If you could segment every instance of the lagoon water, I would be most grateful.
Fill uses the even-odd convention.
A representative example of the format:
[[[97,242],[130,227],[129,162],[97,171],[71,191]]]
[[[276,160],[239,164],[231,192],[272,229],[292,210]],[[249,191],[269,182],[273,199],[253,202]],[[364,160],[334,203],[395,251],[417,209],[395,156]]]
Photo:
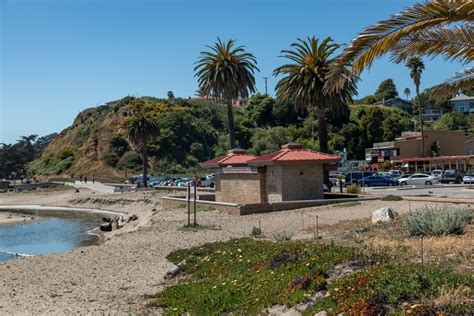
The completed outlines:
[[[7,226],[0,226],[0,262],[16,259],[16,255],[9,253],[17,253],[31,255],[36,255],[63,252],[69,251],[78,247],[93,244],[98,242],[97,237],[88,233],[92,229],[99,226],[103,215],[77,212],[46,212],[28,212],[29,215],[36,216],[47,216],[45,220],[23,224],[18,224]]]

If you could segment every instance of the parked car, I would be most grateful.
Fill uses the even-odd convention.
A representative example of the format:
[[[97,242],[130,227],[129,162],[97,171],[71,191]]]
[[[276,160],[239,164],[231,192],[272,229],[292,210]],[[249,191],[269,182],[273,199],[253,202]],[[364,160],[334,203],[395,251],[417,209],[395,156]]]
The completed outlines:
[[[214,175],[208,175],[204,177],[202,177],[200,178],[199,183],[201,187],[209,187],[213,188],[215,183],[215,180]]]
[[[460,170],[451,169],[449,170],[444,170],[443,175],[442,173],[442,178],[440,181],[443,183],[448,183],[452,182],[457,183],[461,183],[463,179],[464,175],[464,172]]]
[[[348,186],[352,184],[358,184],[358,180],[372,175],[375,174],[374,172],[370,171],[360,171],[356,172],[350,172],[347,174],[346,175],[344,181],[345,186]]]
[[[466,184],[470,184],[474,183],[474,174],[470,173],[466,174],[465,174],[463,178],[463,183]]]
[[[364,178],[359,180],[358,181],[358,185],[361,186],[395,186],[399,184],[397,180],[392,179],[392,178],[376,174]]]
[[[401,186],[408,185],[430,185],[435,184],[439,182],[439,180],[435,177],[421,173],[416,173],[406,177],[405,175],[401,177],[398,181]]]

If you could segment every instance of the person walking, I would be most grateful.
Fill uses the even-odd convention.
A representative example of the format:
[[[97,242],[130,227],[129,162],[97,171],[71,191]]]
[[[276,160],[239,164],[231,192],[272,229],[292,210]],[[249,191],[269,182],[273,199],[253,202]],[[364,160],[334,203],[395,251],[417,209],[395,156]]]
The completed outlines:
[[[83,176],[81,173],[80,177],[80,181],[82,184],[83,180]]]
[[[94,185],[95,181],[95,176],[93,173],[92,178],[92,182]]]
[[[84,181],[86,185],[87,183],[87,176],[88,175],[84,176]]]

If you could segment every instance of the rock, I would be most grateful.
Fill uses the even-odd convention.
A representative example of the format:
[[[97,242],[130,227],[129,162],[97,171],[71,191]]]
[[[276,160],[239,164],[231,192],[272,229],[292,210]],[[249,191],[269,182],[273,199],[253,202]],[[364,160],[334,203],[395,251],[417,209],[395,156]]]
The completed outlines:
[[[267,309],[267,311],[266,311],[268,315],[279,315],[283,314],[284,310],[286,309],[286,307],[281,305],[275,305]]]
[[[392,220],[395,218],[395,214],[394,213],[390,208],[386,207],[375,210],[372,214],[372,223],[384,222]]]
[[[181,270],[182,269],[178,266],[173,266],[172,268],[167,271],[165,278],[173,278],[179,274]]]
[[[100,225],[100,230],[103,231],[112,231],[112,224],[110,221],[109,223],[105,223]]]
[[[285,316],[300,316],[303,314],[294,308],[291,308],[289,309],[280,315]]]
[[[325,311],[321,311],[315,314],[313,315],[316,316],[327,316],[327,312]]]

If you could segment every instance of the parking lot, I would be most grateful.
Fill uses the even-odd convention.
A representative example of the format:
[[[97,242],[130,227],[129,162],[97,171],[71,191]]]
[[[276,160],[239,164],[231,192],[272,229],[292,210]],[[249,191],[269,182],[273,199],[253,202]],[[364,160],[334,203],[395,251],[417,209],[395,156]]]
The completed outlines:
[[[389,195],[389,194],[394,195],[429,196],[443,197],[462,198],[470,198],[474,199],[474,185],[454,184],[447,184],[443,185],[423,186],[390,187],[370,187],[360,188],[367,193]]]

